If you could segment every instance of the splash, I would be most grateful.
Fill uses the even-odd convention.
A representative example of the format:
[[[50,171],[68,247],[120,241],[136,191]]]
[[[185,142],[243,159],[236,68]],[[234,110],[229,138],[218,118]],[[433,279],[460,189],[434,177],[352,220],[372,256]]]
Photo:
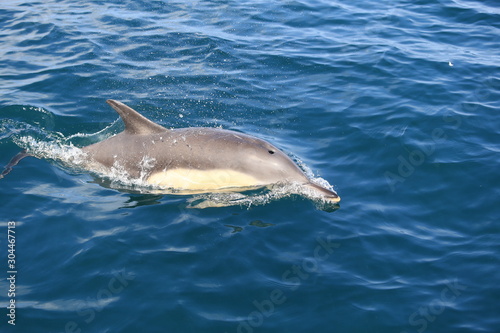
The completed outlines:
[[[19,146],[27,151],[31,155],[38,158],[50,160],[62,164],[71,168],[81,168],[85,163],[85,154],[81,149],[76,147],[72,144],[65,145],[57,140],[53,141],[42,141],[30,136],[22,136],[13,140]]]
[[[331,212],[339,208],[339,204],[326,201],[324,197],[302,185],[303,184],[294,183],[290,184],[275,184],[271,186],[259,189],[243,192],[233,192],[209,193],[199,194],[194,196],[188,200],[188,208],[194,208],[201,209],[215,207],[219,207],[238,206],[250,209],[250,207],[267,205],[272,202],[284,199],[295,200],[299,200],[306,198],[313,202],[317,209],[325,211]]]

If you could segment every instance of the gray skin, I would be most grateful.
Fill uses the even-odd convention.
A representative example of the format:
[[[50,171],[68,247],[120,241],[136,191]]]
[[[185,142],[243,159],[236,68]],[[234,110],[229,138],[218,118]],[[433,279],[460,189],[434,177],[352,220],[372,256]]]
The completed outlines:
[[[231,169],[249,175],[258,180],[254,187],[262,187],[274,184],[298,183],[304,185],[323,198],[332,202],[337,202],[341,200],[336,193],[311,182],[298,166],[285,154],[276,147],[265,141],[248,135],[233,131],[213,128],[195,128],[167,129],[147,119],[131,108],[120,102],[108,99],[107,103],[115,109],[122,119],[125,125],[124,131],[105,140],[82,148],[92,163],[96,163],[110,169],[117,161],[133,178],[146,177],[154,173],[174,169],[193,169],[200,170]],[[144,157],[153,158],[153,163],[145,170],[141,163]]]

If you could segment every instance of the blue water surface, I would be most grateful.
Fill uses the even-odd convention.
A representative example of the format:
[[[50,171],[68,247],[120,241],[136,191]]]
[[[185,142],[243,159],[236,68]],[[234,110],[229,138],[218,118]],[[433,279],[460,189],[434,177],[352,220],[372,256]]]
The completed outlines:
[[[266,139],[296,157],[316,175],[331,183],[343,199],[335,212],[321,210],[310,200],[295,196],[246,205],[203,209],[186,209],[190,197],[145,194],[106,187],[87,173],[65,167],[52,158],[25,158],[0,183],[0,332],[397,332],[500,332],[500,175],[500,4],[495,0],[341,1],[330,0],[266,1],[36,1],[8,0],[0,3],[0,167],[4,167],[28,143],[46,153],[54,143],[81,145],[121,130],[116,113],[104,103],[108,97],[125,102],[166,127],[210,126],[236,130]],[[9,268],[9,248],[15,239],[15,264]],[[7,309],[14,300],[15,310]]]

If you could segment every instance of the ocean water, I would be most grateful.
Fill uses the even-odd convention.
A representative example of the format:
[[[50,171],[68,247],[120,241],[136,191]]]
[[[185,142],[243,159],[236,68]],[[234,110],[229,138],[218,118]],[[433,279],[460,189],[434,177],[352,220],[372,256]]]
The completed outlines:
[[[40,158],[26,157],[0,182],[0,332],[396,332],[500,332],[500,173],[500,4],[493,0],[341,1],[312,0],[284,1],[64,1],[6,1],[0,4],[0,166],[4,167],[24,147]],[[190,196],[155,195],[117,188],[60,162],[74,149],[119,132],[123,126],[105,100],[111,98],[127,103],[151,119],[167,127],[209,126],[236,130],[268,140],[295,158],[315,177],[331,184],[342,198],[338,209],[328,210],[301,196],[256,197],[234,206],[190,210]]]

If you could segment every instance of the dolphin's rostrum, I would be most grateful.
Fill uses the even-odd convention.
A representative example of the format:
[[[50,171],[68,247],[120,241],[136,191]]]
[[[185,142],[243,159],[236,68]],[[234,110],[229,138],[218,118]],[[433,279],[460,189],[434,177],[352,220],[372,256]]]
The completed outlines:
[[[82,148],[86,154],[92,168],[105,171],[117,166],[126,171],[129,177],[142,179],[154,186],[178,190],[182,193],[199,193],[219,191],[239,191],[264,187],[276,184],[298,184],[307,188],[315,195],[329,202],[337,202],[341,200],[335,192],[311,182],[301,169],[284,153],[266,141],[234,131],[206,127],[192,128],[168,129],[149,120],[123,103],[113,100],[106,101],[117,111],[125,125],[124,131],[105,140]]]

